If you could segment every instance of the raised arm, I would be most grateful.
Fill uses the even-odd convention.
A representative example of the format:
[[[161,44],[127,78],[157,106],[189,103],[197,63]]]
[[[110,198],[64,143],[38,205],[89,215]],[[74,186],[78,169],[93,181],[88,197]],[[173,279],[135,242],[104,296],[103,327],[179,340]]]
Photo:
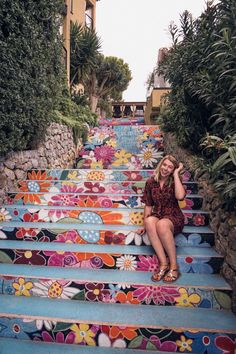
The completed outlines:
[[[186,194],[186,192],[180,178],[179,173],[183,168],[183,164],[181,163],[180,163],[178,168],[175,169],[173,173],[174,180],[175,192],[175,196],[177,200],[183,200]]]

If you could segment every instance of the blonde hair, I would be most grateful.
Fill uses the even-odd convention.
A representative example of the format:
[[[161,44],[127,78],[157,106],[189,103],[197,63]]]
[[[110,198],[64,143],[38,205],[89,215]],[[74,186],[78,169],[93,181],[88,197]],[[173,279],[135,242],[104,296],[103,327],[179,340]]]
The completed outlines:
[[[174,156],[170,155],[167,155],[162,158],[162,159],[158,164],[155,170],[154,171],[154,178],[158,183],[160,176],[160,169],[164,161],[168,159],[174,166],[174,170],[175,169],[179,167],[179,163]],[[171,174],[168,178],[168,185],[171,185],[173,182],[173,175]]]

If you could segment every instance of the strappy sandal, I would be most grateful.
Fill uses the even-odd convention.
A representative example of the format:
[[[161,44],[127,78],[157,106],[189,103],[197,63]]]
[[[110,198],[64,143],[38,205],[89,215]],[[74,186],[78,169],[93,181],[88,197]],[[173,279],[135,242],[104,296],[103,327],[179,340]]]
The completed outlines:
[[[159,268],[159,270],[155,272],[154,273],[151,278],[151,279],[153,282],[157,282],[161,280],[165,275],[168,271],[169,270],[169,266],[168,264],[164,264],[159,266],[164,268],[162,269]]]
[[[176,269],[169,269],[168,273],[167,271],[164,277],[163,278],[163,282],[169,283],[173,283],[174,282],[180,277],[181,273],[180,273],[178,268]],[[176,274],[172,274],[175,272],[176,272]]]

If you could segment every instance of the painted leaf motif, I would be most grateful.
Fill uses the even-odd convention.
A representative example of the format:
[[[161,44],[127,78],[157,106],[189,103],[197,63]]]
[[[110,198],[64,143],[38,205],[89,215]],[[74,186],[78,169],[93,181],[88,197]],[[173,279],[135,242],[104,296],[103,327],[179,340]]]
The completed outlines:
[[[129,343],[128,348],[134,349],[132,348],[139,348],[141,346],[143,339],[143,337],[142,336],[138,336],[135,338]]]
[[[80,224],[83,222],[80,220],[75,218],[65,217],[67,218],[63,218],[57,221],[56,224]],[[63,233],[64,232],[68,231],[67,227],[66,229],[61,228],[61,229],[54,228],[56,229],[50,229],[51,232],[55,234]]]
[[[62,332],[67,330],[70,329],[71,325],[73,325],[73,323],[70,323],[58,322],[53,330],[53,332],[57,332],[62,331]]]
[[[148,341],[146,348],[148,350],[156,350],[157,349],[155,345],[153,343],[149,342]]]
[[[72,300],[81,300],[81,301],[85,300],[85,290],[83,290],[81,291],[74,296],[73,295]]]
[[[214,296],[216,300],[220,305],[223,309],[231,309],[231,299],[229,295],[223,292],[219,291],[214,291]]]
[[[1,251],[0,252],[0,263],[6,263],[10,264],[8,263],[13,263],[13,260],[5,253]]]

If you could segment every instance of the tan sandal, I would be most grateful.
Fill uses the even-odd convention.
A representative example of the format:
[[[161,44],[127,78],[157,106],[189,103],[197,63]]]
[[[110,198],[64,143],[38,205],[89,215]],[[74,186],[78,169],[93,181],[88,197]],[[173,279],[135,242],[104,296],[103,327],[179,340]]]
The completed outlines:
[[[168,264],[164,264],[159,266],[164,268],[162,269],[159,268],[159,270],[155,272],[154,273],[151,278],[151,279],[153,282],[157,282],[161,280],[165,275],[168,271],[169,270],[169,266]]]
[[[178,268],[176,269],[169,269],[168,273],[167,271],[166,273],[164,277],[163,276],[163,281],[167,283],[172,283],[174,282],[180,277],[181,273],[180,273]],[[175,272],[176,272],[176,274],[172,274]]]

